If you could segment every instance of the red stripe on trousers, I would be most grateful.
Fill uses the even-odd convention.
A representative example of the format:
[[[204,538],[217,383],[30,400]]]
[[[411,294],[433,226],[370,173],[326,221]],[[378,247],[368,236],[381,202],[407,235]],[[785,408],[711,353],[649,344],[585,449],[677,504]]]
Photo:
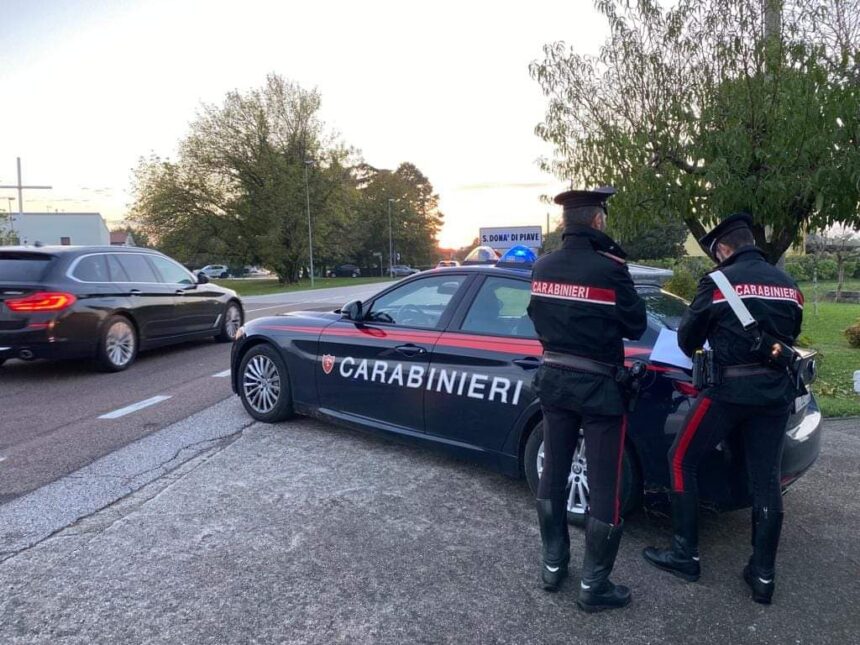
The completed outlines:
[[[623,417],[617,464],[617,471],[615,491],[615,503],[614,524],[617,525],[620,521],[621,501],[620,503],[621,494],[620,485],[621,487],[622,467],[624,447],[627,425],[627,417],[625,414]]]
[[[703,397],[699,403],[687,426],[683,429],[681,439],[672,460],[673,474],[673,490],[676,492],[684,492],[682,465],[683,460],[689,445],[708,409],[711,403],[711,399]]]

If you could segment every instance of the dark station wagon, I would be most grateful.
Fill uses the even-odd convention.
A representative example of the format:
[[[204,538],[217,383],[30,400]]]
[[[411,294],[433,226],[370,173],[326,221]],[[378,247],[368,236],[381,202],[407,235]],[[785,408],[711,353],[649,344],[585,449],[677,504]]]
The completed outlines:
[[[242,304],[235,292],[210,283],[205,276],[195,276],[177,262],[156,251],[131,247],[0,247],[0,364],[13,357],[25,360],[79,358],[94,359],[100,368],[109,371],[120,371],[130,366],[140,350],[196,338],[213,337],[225,342],[231,341],[244,320]]]

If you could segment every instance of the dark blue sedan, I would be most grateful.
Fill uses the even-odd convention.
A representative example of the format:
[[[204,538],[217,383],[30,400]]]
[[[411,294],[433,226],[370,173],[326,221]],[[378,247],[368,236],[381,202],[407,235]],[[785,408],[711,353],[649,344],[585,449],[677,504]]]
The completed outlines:
[[[524,476],[535,491],[543,461],[541,409],[531,384],[540,361],[541,347],[526,311],[530,295],[530,270],[495,266],[467,266],[437,269],[411,276],[364,302],[355,301],[334,312],[300,312],[257,319],[245,325],[235,340],[232,353],[232,386],[253,419],[274,423],[298,414],[310,415],[350,427],[381,432],[441,448],[517,477]],[[667,453],[696,394],[687,370],[649,363],[638,406],[630,416],[623,464],[623,506],[625,514],[644,504],[665,504],[670,484]],[[721,511],[750,505],[750,487],[740,437],[730,437],[708,456],[699,470],[702,503]],[[627,358],[647,361],[661,328],[675,328],[687,303],[660,289],[661,271],[633,265],[630,270],[649,311],[648,329],[640,341],[626,343]],[[799,399],[787,428],[782,470],[786,488],[812,465],[820,450],[821,415],[813,397]],[[583,521],[588,505],[587,465],[581,440],[572,465],[568,508],[571,521]]]

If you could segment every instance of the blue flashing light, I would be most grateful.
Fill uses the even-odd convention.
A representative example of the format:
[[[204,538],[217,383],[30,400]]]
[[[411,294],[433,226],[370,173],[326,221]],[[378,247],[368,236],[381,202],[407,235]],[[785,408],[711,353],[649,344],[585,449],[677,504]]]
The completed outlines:
[[[536,254],[529,248],[523,245],[516,245],[506,251],[499,260],[498,265],[518,266],[524,268],[533,265],[537,258]]]

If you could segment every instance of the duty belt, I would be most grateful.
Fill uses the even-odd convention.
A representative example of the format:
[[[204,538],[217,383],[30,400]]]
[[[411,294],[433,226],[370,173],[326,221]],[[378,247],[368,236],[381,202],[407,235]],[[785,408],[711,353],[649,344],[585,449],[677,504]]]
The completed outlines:
[[[759,364],[743,364],[723,367],[721,371],[722,378],[740,378],[759,375],[770,374],[778,374],[783,371],[779,369]]]
[[[550,351],[544,351],[543,356],[543,363],[550,366],[606,376],[615,379],[620,368],[617,366],[602,362],[592,359],[574,355]]]

